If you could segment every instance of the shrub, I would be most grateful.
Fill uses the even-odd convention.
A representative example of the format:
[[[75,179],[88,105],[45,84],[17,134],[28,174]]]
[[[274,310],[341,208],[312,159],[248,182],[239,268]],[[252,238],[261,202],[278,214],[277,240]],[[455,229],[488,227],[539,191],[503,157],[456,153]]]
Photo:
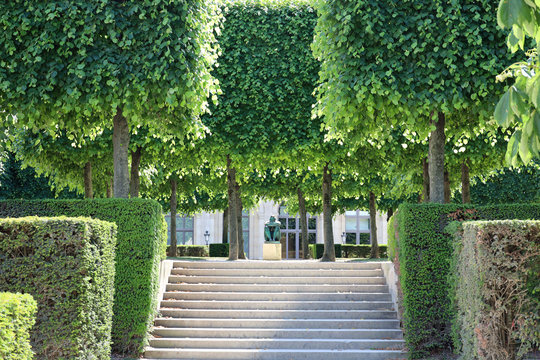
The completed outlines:
[[[394,261],[396,256],[397,242],[395,234],[396,231],[395,226],[395,220],[396,216],[394,214],[388,221],[387,226],[388,252],[387,250],[389,260]]]
[[[482,219],[486,220],[523,219],[540,219],[540,204],[517,204],[484,206],[444,204],[401,204],[396,219],[398,223],[397,245],[400,268],[400,282],[403,293],[403,322],[406,342],[411,358],[421,358],[430,352],[451,347],[451,324],[454,317],[449,281],[450,265],[453,254],[452,236],[443,230],[452,221],[458,221]]]
[[[2,256],[0,264],[0,288],[6,291],[30,293],[38,303],[38,309],[35,328],[31,333],[31,343],[39,359],[90,359],[109,360],[114,288],[114,268],[116,225],[108,222],[86,218],[45,218],[30,217],[18,219],[0,219],[0,252]]]
[[[229,244],[227,243],[212,243],[214,244],[209,244],[209,256],[212,257],[228,257],[229,255]]]
[[[209,250],[208,246],[204,245],[178,245],[177,247],[176,256],[181,257],[208,257],[209,255]],[[169,247],[167,247],[167,254],[169,250]]]
[[[369,258],[371,251],[371,245],[367,245],[359,244],[361,245],[349,244],[345,244],[341,245],[342,258]],[[387,257],[387,245],[379,245],[379,250],[380,258],[384,258]]]
[[[34,355],[31,348],[29,340],[29,333],[35,322],[35,318],[37,307],[35,300],[28,294],[0,293],[0,359],[7,360],[31,360]]]
[[[160,259],[164,259],[167,239],[167,229],[160,204],[152,200],[134,199],[96,199],[94,200],[82,200],[0,201],[0,217],[47,216],[86,216],[116,223],[118,227],[117,235],[115,277],[115,297],[113,311],[113,326],[112,330],[113,350],[120,353],[140,354],[147,341],[147,335],[152,326],[157,309],[158,280]]]
[[[318,259],[322,258],[324,251],[324,244],[318,244],[309,244],[309,249],[311,256],[312,259]],[[342,251],[341,244],[334,244],[335,250],[335,254],[336,258],[341,258],[342,256]]]
[[[457,238],[455,250],[457,284],[456,289],[456,299],[457,309],[456,324],[460,334],[462,356],[467,359],[515,359],[517,355],[521,356],[530,351],[533,346],[540,346],[540,293],[534,294],[527,289],[527,278],[539,280],[540,272],[530,266],[540,262],[540,221],[496,221],[482,222],[464,222],[462,231],[455,232]],[[522,345],[517,352],[516,343]]]

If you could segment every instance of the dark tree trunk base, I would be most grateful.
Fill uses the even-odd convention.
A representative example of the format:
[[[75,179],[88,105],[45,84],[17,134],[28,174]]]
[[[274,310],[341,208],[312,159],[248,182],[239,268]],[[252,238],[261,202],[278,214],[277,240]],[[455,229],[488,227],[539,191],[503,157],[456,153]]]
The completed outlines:
[[[429,187],[430,193],[429,198],[432,203],[444,203],[444,168],[445,146],[445,116],[441,111],[436,114],[438,120],[434,123],[435,127],[435,130],[431,132],[429,140],[429,157],[428,161],[429,173]]]
[[[90,161],[88,161],[85,165],[83,173],[84,182],[84,186],[85,198],[89,199],[93,198],[93,193],[92,172],[92,166]]]
[[[324,166],[323,173],[323,184],[322,188],[323,196],[323,202],[324,242],[324,252],[321,261],[336,261],[335,252],[333,235],[332,220],[332,211],[331,207],[332,197],[332,177],[331,172],[328,167],[329,165],[328,163]]]
[[[170,210],[170,238],[169,257],[175,257],[177,252],[176,222],[177,200],[177,182],[175,179],[171,179],[171,187]]]
[[[132,159],[131,166],[130,192],[130,198],[139,198],[140,180],[140,176],[139,172],[141,159],[142,155],[142,150],[139,145],[136,150],[130,154]]]
[[[117,108],[117,112],[113,120],[113,151],[114,173],[114,196],[117,198],[129,198],[129,166],[128,159],[129,151],[130,133],[127,119],[123,116],[121,108]]]

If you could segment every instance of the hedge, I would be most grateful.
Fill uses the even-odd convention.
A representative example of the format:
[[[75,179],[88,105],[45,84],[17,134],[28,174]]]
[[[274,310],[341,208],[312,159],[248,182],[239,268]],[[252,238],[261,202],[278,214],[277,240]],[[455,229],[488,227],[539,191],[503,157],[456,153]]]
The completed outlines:
[[[177,257],[208,257],[209,255],[209,247],[205,245],[177,245],[177,249],[176,254]],[[169,252],[169,246],[167,246],[167,255]]]
[[[227,243],[212,243],[214,244],[209,244],[209,256],[212,257],[228,257],[229,255],[229,244]]]
[[[454,342],[463,359],[519,359],[534,347],[538,348],[540,344],[540,289],[530,285],[540,282],[540,269],[532,264],[540,264],[540,221],[528,221],[508,220],[506,221],[483,221],[466,222],[455,232],[456,236],[452,278],[456,308],[456,314],[453,326],[456,336]]]
[[[403,204],[399,207],[396,220],[398,224],[398,258],[400,266],[400,281],[403,293],[403,323],[406,342],[410,358],[421,358],[431,352],[451,347],[451,323],[454,316],[451,299],[449,278],[451,261],[453,252],[453,237],[443,229],[452,221],[475,220],[540,219],[540,204],[516,204],[483,206],[446,204]]]
[[[35,322],[35,317],[37,309],[37,304],[30,294],[10,293],[0,293],[0,359],[7,360],[29,360],[33,359],[33,352],[29,341],[30,331]]]
[[[167,237],[167,228],[160,205],[153,200],[135,199],[96,199],[92,200],[42,200],[28,201],[22,200],[0,201],[0,217],[47,216],[86,216],[116,223],[118,227],[116,253],[115,297],[113,311],[113,325],[112,329],[113,351],[119,353],[127,353],[135,355],[141,353],[147,341],[147,337],[157,311],[157,303],[159,268],[160,261],[165,257]]]
[[[310,254],[312,259],[318,259],[322,258],[324,251],[324,244],[316,243],[318,244],[309,244],[309,248]],[[342,245],[340,244],[334,244],[335,250],[335,257],[337,258],[341,258],[342,256]]]
[[[387,245],[388,249],[387,253],[390,261],[394,261],[396,256],[397,245],[396,234],[395,223],[396,215],[394,215],[388,220],[387,227],[387,239],[388,244]]]
[[[371,245],[366,245],[362,244],[358,245],[352,244],[342,244],[341,247],[341,257],[346,258],[369,258],[371,250]],[[380,258],[387,258],[387,245],[379,245],[379,254]]]
[[[17,219],[0,219],[0,289],[4,291],[30,293],[36,301],[38,308],[35,327],[30,334],[31,343],[38,359],[85,359],[110,360],[111,344],[111,333],[114,287],[114,266],[116,234],[116,224],[88,218],[48,218],[28,217]]]

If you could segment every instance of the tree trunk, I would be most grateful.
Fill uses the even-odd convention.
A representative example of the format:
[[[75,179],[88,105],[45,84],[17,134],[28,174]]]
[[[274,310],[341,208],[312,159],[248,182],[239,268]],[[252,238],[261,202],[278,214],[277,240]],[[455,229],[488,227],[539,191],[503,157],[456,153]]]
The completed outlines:
[[[423,190],[422,194],[423,202],[427,203],[429,200],[430,186],[429,167],[427,158],[423,158]]]
[[[450,203],[451,190],[450,189],[450,183],[449,174],[447,170],[445,170],[444,173],[444,203]]]
[[[376,216],[377,216],[375,196],[373,192],[370,191],[369,197],[370,219],[370,233],[371,247],[371,251],[370,258],[379,258],[379,250],[377,236]]]
[[[228,231],[229,219],[228,220],[229,213],[228,215],[229,211],[228,208],[226,208],[223,213],[223,228],[222,239],[222,243],[228,243]]]
[[[131,156],[132,160],[131,165],[130,193],[130,198],[135,198],[139,197],[140,180],[140,176],[139,171],[142,153],[142,149],[139,145],[134,152],[131,152]]]
[[[470,190],[470,173],[467,159],[462,163],[461,167],[461,171],[462,193],[462,201],[465,205],[465,203],[470,203],[471,201]]]
[[[332,186],[332,181],[331,170],[329,171],[327,162],[323,170],[323,183],[322,187],[323,197],[323,202],[324,244],[324,252],[321,261],[336,261],[333,235],[331,202],[332,198],[331,190]]]
[[[429,200],[434,203],[444,203],[444,176],[445,134],[444,130],[445,126],[445,116],[441,111],[436,114],[438,119],[435,123],[435,130],[431,132],[429,140],[429,157],[428,161],[429,173],[429,187],[430,191]],[[429,120],[433,123],[433,119]]]
[[[394,212],[393,208],[389,208],[387,212],[387,220],[388,220],[393,216]]]
[[[93,194],[92,173],[92,166],[90,161],[89,161],[85,164],[83,173],[84,181],[84,186],[85,198],[89,199],[93,198]]]
[[[112,198],[113,194],[113,177],[109,175],[108,183],[106,191],[106,197],[108,198]]]
[[[170,240],[169,257],[176,257],[177,247],[176,219],[177,203],[177,183],[176,179],[171,179],[171,187],[170,210]]]
[[[237,212],[235,182],[236,176],[235,169],[231,165],[231,161],[229,156],[227,156],[227,170],[228,192],[229,223],[229,260],[238,260],[238,242],[237,219]]]
[[[246,259],[244,248],[243,227],[242,222],[242,218],[243,206],[240,194],[240,185],[236,183],[236,193],[237,215],[237,220],[238,242],[238,259]]]
[[[121,108],[117,108],[117,112],[113,120],[113,151],[114,173],[114,197],[121,198],[128,198],[129,194],[129,166],[128,159],[129,151],[130,133],[127,119],[123,116]]]
[[[297,191],[299,207],[299,212],[301,232],[301,239],[302,237],[301,246],[303,255],[303,259],[310,259],[309,252],[309,248],[308,227],[307,214],[304,195],[301,189],[298,186]]]

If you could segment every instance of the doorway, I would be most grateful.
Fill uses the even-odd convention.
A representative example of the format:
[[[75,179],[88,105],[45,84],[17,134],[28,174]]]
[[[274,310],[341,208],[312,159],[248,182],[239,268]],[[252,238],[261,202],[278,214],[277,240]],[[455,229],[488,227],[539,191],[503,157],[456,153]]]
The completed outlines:
[[[303,252],[301,247],[302,235],[301,233],[300,216],[290,216],[287,212],[285,206],[280,206],[279,213],[279,220],[281,224],[281,239],[282,259],[284,260],[303,259]],[[310,216],[308,213],[307,217],[308,229],[308,241],[311,245],[316,243],[317,220],[316,217]]]

